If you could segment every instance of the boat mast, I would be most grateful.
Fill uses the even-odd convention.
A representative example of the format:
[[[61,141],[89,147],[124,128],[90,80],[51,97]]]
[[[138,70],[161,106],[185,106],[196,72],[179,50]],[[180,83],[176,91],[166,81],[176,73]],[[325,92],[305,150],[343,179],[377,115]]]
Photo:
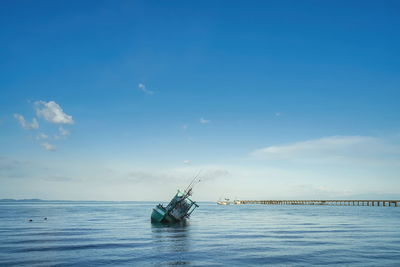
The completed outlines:
[[[196,175],[188,186],[184,191],[184,195],[187,196],[191,196],[192,192],[192,189],[195,184],[196,180],[199,176],[202,171],[203,170],[200,170],[197,175]],[[200,178],[197,182],[197,183],[200,182]]]

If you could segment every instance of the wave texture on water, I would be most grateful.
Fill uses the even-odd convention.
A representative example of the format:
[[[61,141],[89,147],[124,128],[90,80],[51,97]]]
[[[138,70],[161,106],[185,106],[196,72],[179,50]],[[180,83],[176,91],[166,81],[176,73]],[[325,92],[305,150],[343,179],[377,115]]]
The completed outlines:
[[[51,265],[70,266],[151,266],[170,265],[211,266],[292,265],[296,266],[317,265],[386,266],[400,266],[400,208],[388,207],[308,206],[241,205],[219,206],[213,203],[201,203],[189,223],[182,225],[164,226],[151,224],[149,217],[155,203],[105,202],[39,202],[37,203],[0,203],[0,266],[47,266]]]

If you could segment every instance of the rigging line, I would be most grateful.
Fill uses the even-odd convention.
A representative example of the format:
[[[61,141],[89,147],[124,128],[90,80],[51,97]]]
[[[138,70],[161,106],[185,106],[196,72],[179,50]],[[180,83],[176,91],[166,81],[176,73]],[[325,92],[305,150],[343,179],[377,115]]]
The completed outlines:
[[[186,194],[187,193],[189,189],[193,186],[195,181],[202,171],[202,169],[201,169],[194,178],[185,190]]]

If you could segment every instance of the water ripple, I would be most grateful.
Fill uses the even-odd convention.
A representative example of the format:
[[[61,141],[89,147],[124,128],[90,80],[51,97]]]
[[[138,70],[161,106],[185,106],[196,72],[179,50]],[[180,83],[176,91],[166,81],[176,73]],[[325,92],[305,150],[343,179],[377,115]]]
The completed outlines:
[[[154,203],[133,204],[100,202],[86,203],[65,203],[0,205],[0,241],[0,266],[181,266],[208,266],[295,265],[300,266],[317,265],[396,266],[400,261],[400,230],[398,226],[400,219],[400,209],[386,209],[369,207],[361,210],[357,207],[320,207],[244,205],[223,207],[212,204],[201,205],[188,224],[171,226],[153,225],[149,223],[149,215]],[[35,218],[31,224],[26,218]],[[44,222],[43,216],[50,218]]]

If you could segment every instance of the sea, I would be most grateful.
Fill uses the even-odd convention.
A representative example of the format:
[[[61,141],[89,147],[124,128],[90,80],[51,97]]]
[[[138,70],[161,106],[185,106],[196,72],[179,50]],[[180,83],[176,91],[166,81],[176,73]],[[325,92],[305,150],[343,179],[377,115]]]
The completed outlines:
[[[174,225],[159,225],[150,223],[150,213],[157,202],[72,202],[43,201],[39,202],[0,202],[0,266],[174,266],[178,265],[193,266],[392,266],[400,266],[400,207],[342,206],[236,205],[221,206],[214,203],[199,203],[200,207],[196,209],[187,223]]]

